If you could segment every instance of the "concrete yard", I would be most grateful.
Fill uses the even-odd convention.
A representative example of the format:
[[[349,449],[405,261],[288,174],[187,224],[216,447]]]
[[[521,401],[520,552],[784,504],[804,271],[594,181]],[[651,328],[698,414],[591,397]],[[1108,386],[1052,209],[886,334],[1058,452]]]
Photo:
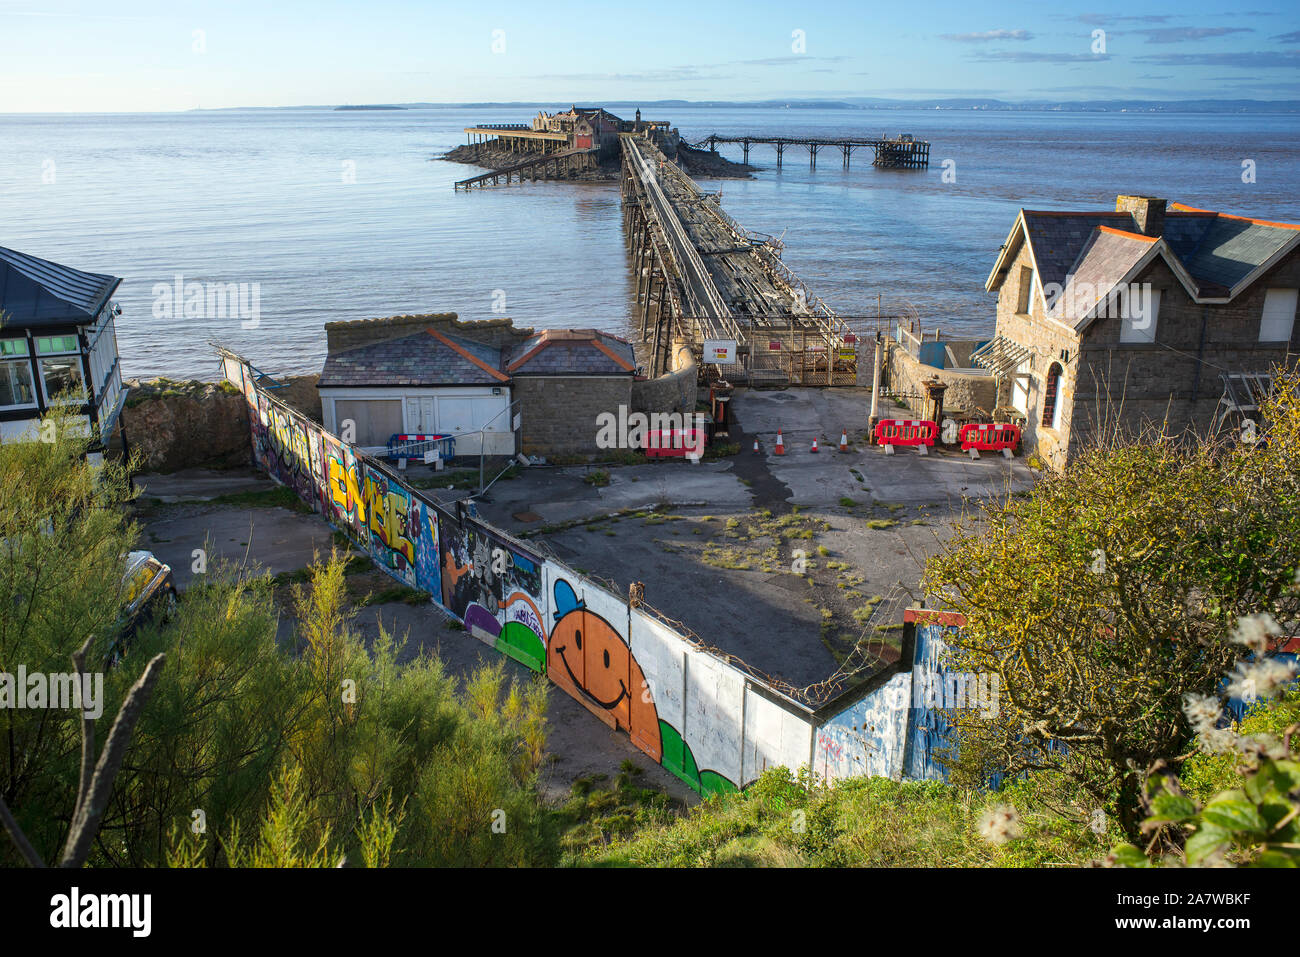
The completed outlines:
[[[921,454],[906,448],[891,456],[866,443],[867,395],[862,389],[737,391],[730,441],[741,444],[735,456],[697,463],[673,461],[627,466],[530,467],[476,499],[482,517],[624,595],[632,581],[645,584],[645,602],[695,633],[702,642],[813,699],[824,689],[810,688],[833,674],[856,648],[872,669],[896,658],[902,609],[922,598],[918,583],[925,558],[940,548],[955,519],[981,498],[1031,488],[1035,473],[1022,461],[989,454],[975,462],[959,451]],[[319,516],[291,510],[204,501],[233,493],[274,491],[271,481],[249,470],[141,476],[143,544],[172,566],[181,589],[192,579],[192,550],[205,547],[209,564],[225,559],[278,573],[299,570],[340,541]],[[575,779],[595,772],[613,776],[624,759],[646,768],[646,781],[686,801],[693,793],[563,693],[552,694],[549,747],[554,757],[543,782],[549,796],[562,799]],[[457,627],[433,605],[390,603],[361,607],[356,627],[369,639],[382,627],[409,637],[408,655],[434,651],[459,676],[502,660],[507,673],[524,681],[532,674]],[[425,493],[445,503],[472,494],[439,486],[440,478],[419,465],[409,475],[433,487]],[[786,440],[786,455],[773,454],[777,428]],[[848,430],[851,451],[837,452],[841,428]],[[598,471],[609,476],[605,486],[584,481]],[[376,570],[372,591],[382,592],[386,579]],[[822,447],[817,455],[808,450],[814,436]],[[293,629],[286,612],[281,637]]]

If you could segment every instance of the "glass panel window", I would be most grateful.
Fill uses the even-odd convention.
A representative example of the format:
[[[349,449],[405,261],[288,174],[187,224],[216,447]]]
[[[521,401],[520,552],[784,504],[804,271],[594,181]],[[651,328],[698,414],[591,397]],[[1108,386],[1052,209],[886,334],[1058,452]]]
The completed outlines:
[[[31,369],[27,360],[0,362],[0,406],[10,406],[33,405],[35,401]]]
[[[63,336],[41,337],[36,339],[36,350],[39,355],[73,352],[79,351],[76,335],[65,335]]]
[[[11,339],[9,340],[0,340],[0,356],[24,356],[28,355],[28,345],[25,339]]]
[[[79,398],[84,398],[80,356],[72,356],[40,359],[40,367],[47,400],[53,401],[56,396],[69,391]]]

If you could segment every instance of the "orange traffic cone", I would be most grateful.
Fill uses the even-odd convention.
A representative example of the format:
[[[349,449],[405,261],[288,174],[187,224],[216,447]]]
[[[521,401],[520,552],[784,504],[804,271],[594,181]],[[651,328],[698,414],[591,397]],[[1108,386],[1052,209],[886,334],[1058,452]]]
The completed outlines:
[[[758,438],[754,438],[753,451],[755,453],[759,453],[760,450]]]
[[[817,440],[818,439],[814,438],[811,449],[811,453],[817,453],[819,452]]]
[[[782,431],[778,428],[778,433],[776,438],[775,451],[775,455],[784,455],[785,453]]]
[[[846,430],[842,430],[842,434],[839,446],[839,452],[848,452],[848,443]]]

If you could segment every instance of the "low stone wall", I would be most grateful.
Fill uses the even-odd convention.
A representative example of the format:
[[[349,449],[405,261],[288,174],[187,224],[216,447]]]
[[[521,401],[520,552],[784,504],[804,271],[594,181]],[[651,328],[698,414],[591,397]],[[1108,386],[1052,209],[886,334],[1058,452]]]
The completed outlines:
[[[990,413],[996,406],[996,382],[993,376],[985,373],[960,369],[940,369],[920,362],[895,340],[887,337],[885,341],[885,354],[882,389],[902,393],[924,394],[923,381],[937,377],[948,386],[944,399],[945,409],[972,411],[978,408]]]
[[[251,464],[250,428],[246,400],[228,383],[156,379],[147,381],[130,380],[126,383],[131,389],[120,418],[131,453],[140,455],[139,469],[148,472],[172,472],[188,468],[241,468]],[[286,387],[275,392],[278,397],[320,422],[320,402],[316,387],[316,374],[285,378]]]
[[[635,381],[632,386],[630,412],[670,412],[689,413],[695,411],[698,391],[698,367],[690,350],[684,342],[674,342],[673,365],[674,371],[653,379]]]

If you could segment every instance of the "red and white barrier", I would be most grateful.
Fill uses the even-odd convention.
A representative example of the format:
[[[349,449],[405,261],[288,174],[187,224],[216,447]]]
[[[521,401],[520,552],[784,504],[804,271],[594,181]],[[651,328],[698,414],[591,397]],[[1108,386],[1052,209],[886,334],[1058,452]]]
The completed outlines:
[[[877,444],[883,445],[886,454],[893,454],[894,446],[915,446],[922,455],[928,454],[928,448],[933,446],[938,432],[938,426],[933,421],[920,420],[881,419],[877,424],[874,433]]]
[[[685,457],[690,458],[699,458],[704,452],[706,441],[705,430],[693,429],[682,429],[656,430],[647,433],[643,451],[647,458]]]
[[[1014,450],[1019,444],[1021,433],[1019,426],[1009,423],[970,423],[961,427],[960,436],[963,451],[968,451],[972,459],[979,459],[979,451],[1001,451],[1004,457],[1011,458]]]

